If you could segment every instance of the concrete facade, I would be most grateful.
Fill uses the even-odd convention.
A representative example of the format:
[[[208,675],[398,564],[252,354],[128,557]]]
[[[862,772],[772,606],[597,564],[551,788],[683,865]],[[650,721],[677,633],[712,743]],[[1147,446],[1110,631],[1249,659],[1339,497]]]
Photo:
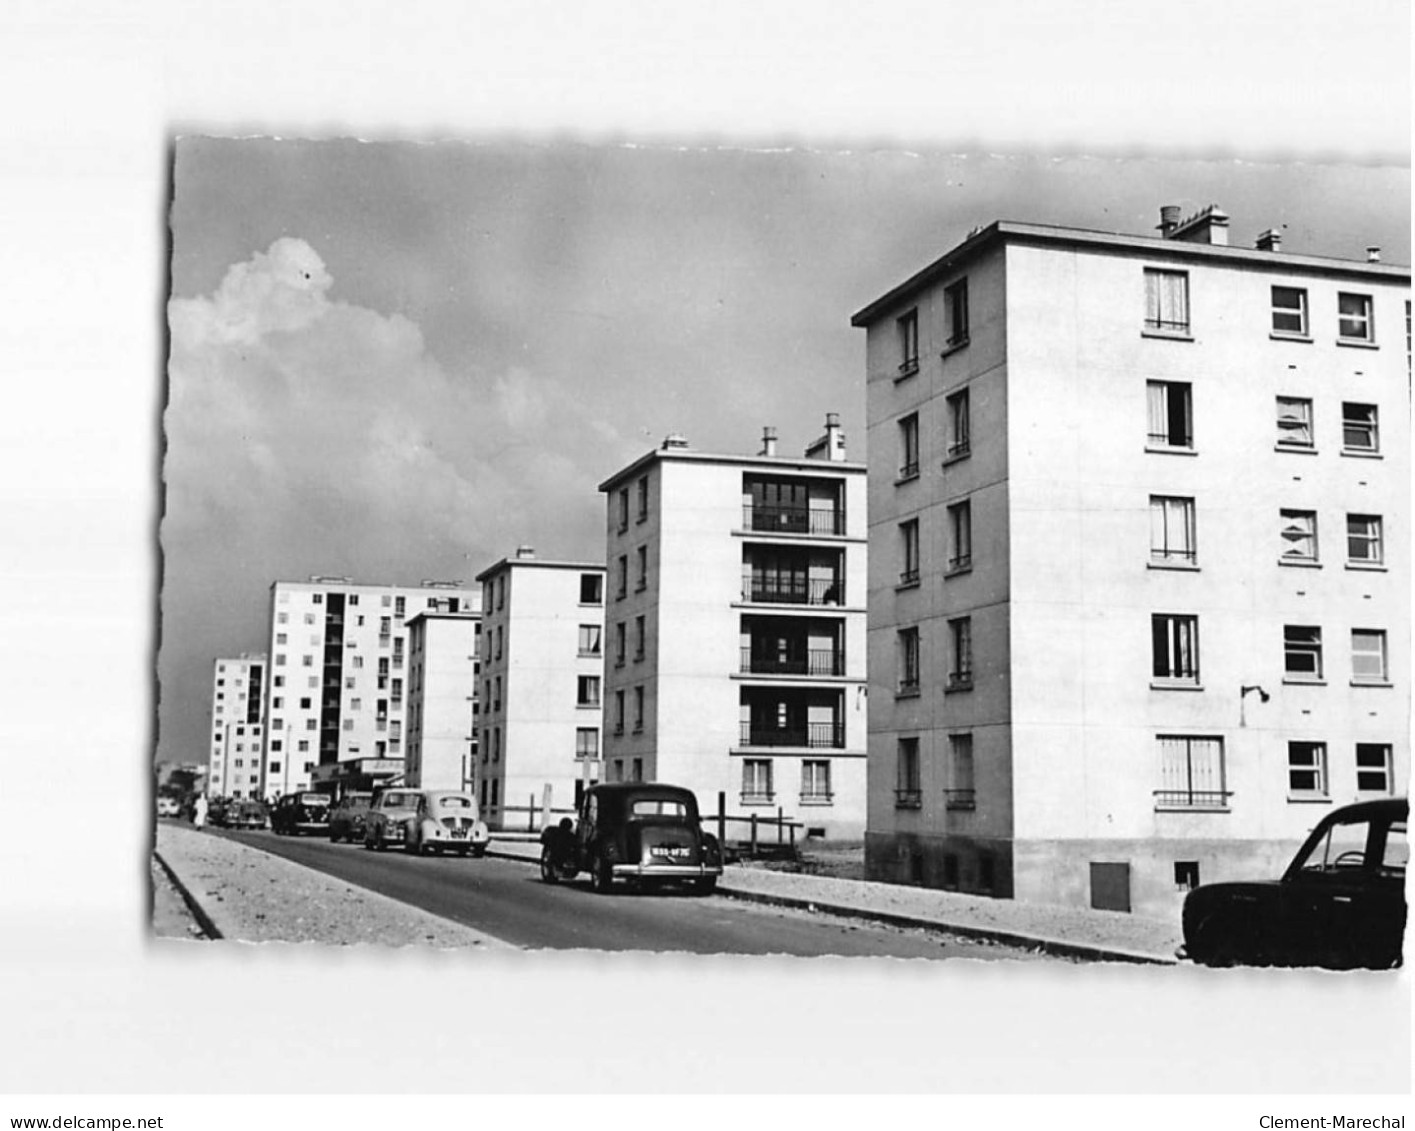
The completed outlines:
[[[480,591],[454,582],[426,582],[418,586],[362,585],[342,577],[315,577],[306,582],[277,581],[271,586],[270,671],[266,696],[267,738],[262,788],[267,799],[310,787],[321,774],[332,780],[341,763],[374,760],[382,763],[405,760],[408,648],[407,621],[419,613],[479,611]]]
[[[474,787],[477,752],[477,726],[481,619],[478,613],[424,612],[407,619],[409,646],[408,724],[405,778],[409,786],[434,789],[471,791]]]
[[[245,799],[261,797],[261,776],[264,722],[264,685],[268,666],[264,655],[243,654],[232,658],[219,658],[214,661],[207,788],[211,795]]]
[[[744,840],[751,815],[800,821],[808,834],[833,838],[861,837],[864,825],[866,504],[864,466],[844,461],[844,435],[831,416],[825,435],[800,458],[777,457],[770,429],[760,456],[704,455],[675,436],[599,486],[607,498],[607,550],[605,772],[607,780],[657,780],[692,788],[705,815],[718,812],[719,796],[733,821],[726,835]]]
[[[604,565],[596,563],[536,559],[533,549],[523,546],[513,558],[504,559],[479,574],[484,614],[480,725],[481,738],[477,780],[478,799],[484,819],[495,829],[540,828],[540,814],[548,786],[553,810],[568,812],[576,805],[577,790],[599,778],[604,670]]]
[[[1193,883],[1276,875],[1307,831],[1334,805],[1409,789],[1409,268],[1288,254],[1266,233],[1261,248],[1227,247],[1227,217],[1213,208],[1151,239],[1000,222],[982,230],[854,318],[867,332],[870,513],[870,788],[867,869],[870,877],[1034,900],[1174,914]],[[904,578],[905,524],[917,522],[916,582]],[[901,453],[913,431],[918,473],[904,475]]]

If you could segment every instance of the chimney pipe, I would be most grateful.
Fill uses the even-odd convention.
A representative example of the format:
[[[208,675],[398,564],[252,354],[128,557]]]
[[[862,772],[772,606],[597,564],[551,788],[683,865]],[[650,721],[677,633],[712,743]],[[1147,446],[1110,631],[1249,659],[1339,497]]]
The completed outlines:
[[[1373,263],[1380,262],[1381,248],[1377,245],[1370,245],[1366,247],[1367,261]]]
[[[1176,205],[1165,205],[1160,208],[1160,224],[1157,226],[1162,238],[1168,238],[1178,225],[1181,211],[1180,207]]]
[[[666,436],[662,444],[663,450],[674,449],[683,449],[689,446],[686,437],[679,433],[674,432]]]
[[[845,438],[839,422],[839,414],[832,412],[826,414],[825,427],[827,450],[827,459],[834,461],[842,461],[845,457]]]
[[[1281,251],[1282,235],[1280,229],[1273,228],[1265,231],[1258,236],[1255,245],[1258,250],[1275,253]]]
[[[522,545],[517,547],[516,554],[516,559],[535,559],[535,551],[533,547],[529,545]]]
[[[762,442],[762,449],[760,455],[774,458],[777,454],[777,431],[774,427],[768,426],[763,427]]]

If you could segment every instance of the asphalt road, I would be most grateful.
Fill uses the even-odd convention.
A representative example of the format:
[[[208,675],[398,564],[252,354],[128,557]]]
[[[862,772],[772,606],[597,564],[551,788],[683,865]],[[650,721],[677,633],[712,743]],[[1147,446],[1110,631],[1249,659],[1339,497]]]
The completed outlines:
[[[704,897],[672,892],[594,894],[584,879],[554,886],[543,883],[534,864],[495,858],[413,857],[394,849],[382,853],[321,838],[276,837],[273,833],[210,830],[527,948],[664,951],[716,954],[897,957],[908,958],[1039,959],[1035,954],[922,930],[903,929],[798,910],[747,903],[719,895]]]

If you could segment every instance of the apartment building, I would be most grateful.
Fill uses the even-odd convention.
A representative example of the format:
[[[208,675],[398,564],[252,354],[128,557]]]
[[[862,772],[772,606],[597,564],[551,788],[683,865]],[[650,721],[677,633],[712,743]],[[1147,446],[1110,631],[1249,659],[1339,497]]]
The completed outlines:
[[[304,582],[277,581],[271,585],[270,670],[266,699],[267,737],[263,782],[265,796],[273,797],[313,786],[325,789],[360,788],[404,773],[408,664],[408,620],[420,613],[479,611],[480,592],[456,582],[426,581],[416,586],[356,584],[348,577],[315,576]]]
[[[867,873],[872,878],[1033,900],[1170,915],[1197,882],[1277,875],[1304,834],[1335,804],[1409,791],[1409,268],[1381,263],[1377,248],[1348,261],[1290,253],[1271,229],[1246,248],[1228,244],[1229,216],[1212,206],[1186,219],[1165,207],[1158,236],[1133,236],[1000,221],[984,228],[853,316],[866,331],[870,511],[869,644],[871,691]]]
[[[212,706],[210,721],[207,788],[212,795],[246,799],[262,797],[261,782],[263,747],[264,684],[267,667],[265,655],[242,654],[236,657],[215,659],[213,665]]]
[[[553,809],[568,810],[576,805],[584,785],[599,779],[602,708],[605,567],[599,563],[538,559],[532,547],[524,546],[479,574],[484,618],[480,723],[481,737],[477,781],[479,804],[492,828],[523,829],[539,821],[548,786]]]
[[[866,525],[865,467],[845,460],[845,437],[833,413],[822,436],[799,458],[778,456],[775,430],[767,429],[758,456],[718,455],[694,451],[677,435],[608,479],[599,488],[607,497],[607,548],[605,773],[608,780],[662,780],[693,789],[704,813],[725,812],[739,818],[780,816],[800,822],[808,835],[839,838],[863,835],[866,725],[865,646]],[[734,822],[728,836],[746,836],[746,826]]]
[[[408,785],[430,789],[473,791],[477,756],[477,725],[481,615],[474,612],[441,612],[425,611],[408,618],[409,658],[406,755],[404,776]]]

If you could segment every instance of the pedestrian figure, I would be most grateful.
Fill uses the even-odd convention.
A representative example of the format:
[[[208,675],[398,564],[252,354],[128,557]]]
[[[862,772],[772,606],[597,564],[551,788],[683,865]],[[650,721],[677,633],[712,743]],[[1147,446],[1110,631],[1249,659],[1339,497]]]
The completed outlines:
[[[194,824],[197,830],[203,830],[208,811],[208,802],[204,793],[197,797],[194,808]]]

